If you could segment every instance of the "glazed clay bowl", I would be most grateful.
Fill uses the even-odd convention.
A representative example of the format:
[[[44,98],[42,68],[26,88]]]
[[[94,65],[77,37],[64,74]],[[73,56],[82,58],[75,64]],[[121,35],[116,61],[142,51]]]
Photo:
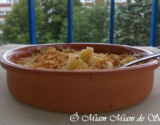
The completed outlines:
[[[75,113],[75,112],[82,113],[91,113],[106,112],[110,111],[117,110],[129,107],[138,103],[144,99],[149,95],[151,91],[153,86],[154,76],[154,71],[160,64],[159,58],[153,59],[143,64],[120,69],[106,70],[81,70],[77,71],[73,70],[72,71],[66,70],[55,70],[39,69],[31,68],[15,64],[10,61],[16,58],[30,56],[31,54],[36,52],[36,48],[39,47],[40,48],[48,46],[58,47],[60,46],[64,48],[69,47],[78,50],[84,49],[88,46],[94,48],[94,52],[107,53],[122,54],[126,53],[131,54],[142,54],[143,56],[148,55],[153,53],[146,50],[126,46],[103,44],[46,44],[44,45],[36,45],[18,48],[10,50],[6,52],[1,55],[1,65],[7,72],[7,81],[8,87],[10,91],[15,97],[23,102],[36,107],[48,110],[60,112]]]

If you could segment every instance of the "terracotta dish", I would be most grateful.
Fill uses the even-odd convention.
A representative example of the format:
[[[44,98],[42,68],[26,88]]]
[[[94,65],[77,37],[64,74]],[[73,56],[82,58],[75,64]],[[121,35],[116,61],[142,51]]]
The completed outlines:
[[[143,56],[152,54],[152,52],[145,50],[127,46],[104,44],[46,44],[44,45],[36,45],[18,48],[10,50],[6,52],[1,55],[1,65],[7,72],[7,81],[8,87],[11,93],[18,99],[28,104],[40,108],[59,112],[76,113],[74,112],[83,113],[91,113],[106,112],[126,108],[133,105],[137,104],[148,96],[152,90],[154,77],[154,71],[160,64],[159,58],[154,59],[150,60],[143,64],[128,67],[119,69],[115,69],[109,70],[105,69],[101,70],[61,70],[56,70],[38,69],[22,66],[11,62],[11,60],[16,59],[22,57],[30,56],[31,54],[36,52],[36,48],[39,47],[49,46],[58,47],[60,46],[64,48],[68,47],[79,50],[84,49],[88,46],[94,48],[95,52],[102,53],[107,53],[122,54],[126,53],[133,54],[142,54]]]

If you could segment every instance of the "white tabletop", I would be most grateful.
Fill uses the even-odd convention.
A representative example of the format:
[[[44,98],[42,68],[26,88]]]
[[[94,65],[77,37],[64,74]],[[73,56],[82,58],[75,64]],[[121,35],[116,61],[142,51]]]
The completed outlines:
[[[79,118],[78,120],[74,122],[70,120],[71,116],[75,113],[71,114],[63,113],[49,111],[36,108],[23,103],[12,96],[7,87],[6,75],[6,71],[0,66],[0,125],[70,125],[74,124],[81,125],[105,125],[103,124],[112,125],[133,125],[137,124],[144,125],[155,125],[159,125],[160,123],[160,68],[156,69],[155,71],[154,86],[152,91],[148,97],[144,100],[138,104],[136,105],[125,109],[112,112],[103,113],[85,114],[78,114]],[[21,46],[25,46],[23,45],[18,45],[9,44],[1,46],[0,47],[0,54],[10,49]],[[154,52],[156,52],[160,51],[160,50],[152,47],[142,47],[145,49],[150,50]],[[97,117],[100,121],[93,121],[93,119],[96,120]]]

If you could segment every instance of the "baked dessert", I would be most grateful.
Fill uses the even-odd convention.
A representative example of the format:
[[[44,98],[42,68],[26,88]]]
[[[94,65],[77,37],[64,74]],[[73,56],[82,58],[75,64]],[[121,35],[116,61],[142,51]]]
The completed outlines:
[[[141,56],[140,54],[138,57],[136,57],[130,54],[123,54],[119,55],[106,53],[96,53],[94,52],[94,48],[90,47],[86,47],[86,49],[79,50],[75,50],[70,48],[63,49],[63,48],[46,47],[44,48],[37,48],[37,53],[35,53],[28,57],[20,58],[16,60],[13,60],[13,62],[18,64],[21,65],[30,67],[35,68],[55,69],[64,70],[88,70],[107,69],[113,69],[118,68],[127,63],[136,59]]]

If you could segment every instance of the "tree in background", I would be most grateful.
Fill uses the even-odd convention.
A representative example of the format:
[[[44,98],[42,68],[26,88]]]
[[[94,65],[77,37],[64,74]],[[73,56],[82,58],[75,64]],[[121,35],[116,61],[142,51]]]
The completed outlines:
[[[150,35],[151,14],[151,1],[149,1],[147,0],[144,4],[144,1],[140,0],[136,0],[136,2],[135,3],[131,3],[130,0],[128,0],[127,5],[123,5],[121,4],[117,6],[117,9],[115,15],[115,27],[114,42],[118,44],[136,45],[139,46],[145,45],[147,46],[149,45]]]
[[[130,0],[128,0],[128,4],[124,6],[125,5],[118,5],[116,10],[115,17],[115,35],[114,42],[119,44],[138,45],[147,45],[149,44],[151,16],[151,0],[144,0],[149,1],[144,4],[142,0],[138,0],[133,4],[130,3]],[[67,42],[67,5],[66,0],[36,0],[36,25],[37,43],[44,43],[63,42]],[[90,9],[83,8],[78,0],[74,0],[74,42],[107,42],[109,37],[109,18],[108,5],[98,5],[94,6]],[[13,8],[12,12],[6,16],[5,24],[0,26],[3,31],[2,38],[4,42],[9,43],[25,43],[23,44],[29,43],[28,26],[28,7],[27,0],[20,0]],[[144,14],[144,17],[141,15]]]
[[[56,42],[58,39],[58,35],[60,34],[60,30],[62,25],[62,23],[67,17],[67,4],[66,0],[40,0],[41,4],[42,2],[43,9],[43,13],[45,13],[45,21],[43,25],[42,26],[42,30],[44,30],[39,32],[41,32],[40,35],[41,37],[38,38],[39,43],[52,42]]]
[[[5,24],[3,24],[2,23],[1,28],[3,32],[2,38],[4,43],[21,43],[25,44],[29,43],[28,25],[28,5],[26,0],[20,0],[19,3],[15,4],[13,8],[12,12],[7,15],[6,14],[5,20]],[[37,16],[36,21],[37,30],[40,30],[41,28],[41,26],[44,22],[44,16],[45,16],[42,11],[42,9],[37,1],[36,2],[36,18]],[[39,35],[39,32],[36,34]]]
[[[66,20],[67,16],[67,0],[40,0],[40,2],[41,2],[44,9],[43,10],[43,11],[46,15],[45,22],[43,26],[41,27],[43,27],[43,31],[41,33],[41,37],[43,37],[43,39],[39,39],[37,40],[41,43],[48,42],[46,43],[53,42],[51,43],[56,42],[59,40],[59,36],[61,32],[61,30],[60,32],[63,22]],[[73,6],[76,7],[81,7],[81,4],[79,0],[74,0],[73,2]],[[45,41],[43,40],[46,39]],[[47,36],[46,34],[47,32]]]
[[[62,23],[67,17],[67,5],[66,0],[35,0],[36,6],[36,31],[37,43],[51,43],[56,42],[59,38],[60,31],[62,24]],[[3,33],[2,38],[5,43],[22,43],[26,44],[29,43],[29,39],[28,20],[28,7],[27,0],[20,0],[19,2],[14,5],[12,12],[5,17],[5,24],[0,26],[3,31]],[[81,6],[79,0],[74,0],[74,6]]]
[[[108,39],[109,29],[109,18],[108,5],[95,5],[94,7],[93,5],[91,9],[83,8],[74,8],[73,23],[73,30],[74,42],[106,42],[107,37]],[[65,20],[61,29],[60,40],[58,41],[62,41],[67,42],[67,20]]]

